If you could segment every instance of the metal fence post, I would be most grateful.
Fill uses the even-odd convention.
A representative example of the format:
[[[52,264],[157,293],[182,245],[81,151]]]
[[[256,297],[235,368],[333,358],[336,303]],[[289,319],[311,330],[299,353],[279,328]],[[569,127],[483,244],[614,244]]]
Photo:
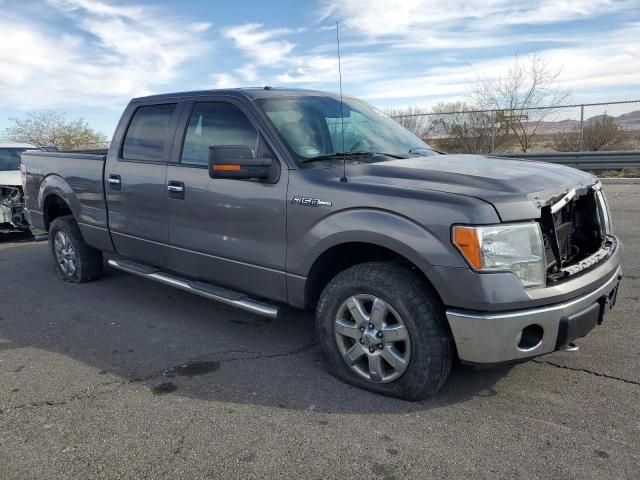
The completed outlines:
[[[585,104],[581,105],[580,116],[580,134],[579,147],[579,151],[583,151],[584,130],[584,105]]]

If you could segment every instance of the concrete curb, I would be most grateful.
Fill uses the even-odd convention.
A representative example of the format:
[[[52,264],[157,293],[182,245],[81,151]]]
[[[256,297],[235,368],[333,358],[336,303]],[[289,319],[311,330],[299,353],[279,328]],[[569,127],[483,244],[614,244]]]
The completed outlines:
[[[607,177],[603,178],[600,178],[600,180],[603,184],[622,185],[640,185],[640,178],[612,178]]]

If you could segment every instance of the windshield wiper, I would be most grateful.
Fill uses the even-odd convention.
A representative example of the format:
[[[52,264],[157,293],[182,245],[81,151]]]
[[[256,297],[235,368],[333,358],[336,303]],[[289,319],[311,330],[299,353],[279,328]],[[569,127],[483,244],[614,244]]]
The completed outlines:
[[[372,152],[349,152],[345,153],[339,152],[335,152],[330,154],[321,155],[314,157],[306,158],[301,161],[305,163],[315,161],[332,160],[355,157],[368,157],[372,156]]]
[[[410,149],[409,149],[408,153],[411,154],[417,153],[416,152],[416,150],[426,150],[429,152],[443,154],[443,152],[436,150],[432,148],[424,147],[414,147]]]
[[[305,158],[302,162],[304,163],[318,161],[329,160],[352,159],[365,158],[369,158],[375,156],[385,156],[400,159],[405,157],[400,155],[387,153],[378,152],[362,151],[353,151],[344,153],[342,152],[337,152],[330,154],[315,156],[317,157]]]
[[[418,146],[420,147],[414,147],[409,149],[408,152],[409,154],[415,153],[416,150],[423,150],[434,151],[431,149],[426,147],[422,147]]]

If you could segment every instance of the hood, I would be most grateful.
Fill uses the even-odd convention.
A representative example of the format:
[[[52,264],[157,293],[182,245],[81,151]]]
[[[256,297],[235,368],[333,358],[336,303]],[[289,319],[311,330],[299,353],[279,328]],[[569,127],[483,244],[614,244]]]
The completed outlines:
[[[22,186],[21,174],[20,170],[13,170],[9,171],[0,171],[0,186]]]
[[[587,188],[598,182],[597,177],[573,168],[541,162],[475,155],[439,155],[433,156],[393,160],[369,164],[362,167],[363,181],[434,190],[476,197],[492,204],[503,222],[539,218],[541,207],[555,202],[573,188]]]

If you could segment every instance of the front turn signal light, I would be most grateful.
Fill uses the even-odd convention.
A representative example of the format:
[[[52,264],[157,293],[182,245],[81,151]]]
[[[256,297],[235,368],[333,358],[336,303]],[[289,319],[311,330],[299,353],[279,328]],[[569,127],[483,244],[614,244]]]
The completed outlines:
[[[482,263],[480,241],[477,229],[469,227],[459,226],[453,226],[453,242],[472,267],[478,270],[482,268]]]

